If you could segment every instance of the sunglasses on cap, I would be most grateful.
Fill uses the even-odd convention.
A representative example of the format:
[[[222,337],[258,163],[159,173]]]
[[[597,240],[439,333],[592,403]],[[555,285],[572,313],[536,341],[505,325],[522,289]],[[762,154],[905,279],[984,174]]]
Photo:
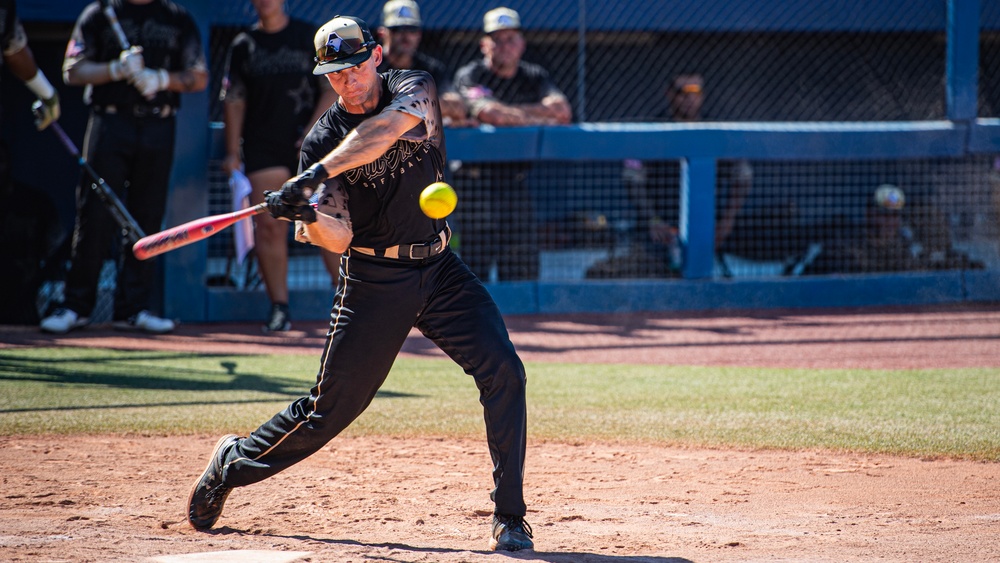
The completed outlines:
[[[328,39],[325,45],[316,51],[316,55],[313,60],[320,66],[341,61],[365,49],[372,49],[377,43],[374,41],[363,42],[362,38],[343,38],[335,32],[330,34]]]

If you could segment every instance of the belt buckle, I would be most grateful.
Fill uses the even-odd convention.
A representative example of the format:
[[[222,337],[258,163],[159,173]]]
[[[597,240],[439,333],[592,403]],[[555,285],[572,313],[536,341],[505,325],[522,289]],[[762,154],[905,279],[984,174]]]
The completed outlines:
[[[410,254],[410,259],[423,259],[427,258],[431,255],[430,252],[423,252],[423,250],[428,248],[428,244],[420,244],[418,245],[410,245],[409,256]],[[425,254],[427,255],[414,256],[414,249],[421,249],[422,252],[419,254]]]

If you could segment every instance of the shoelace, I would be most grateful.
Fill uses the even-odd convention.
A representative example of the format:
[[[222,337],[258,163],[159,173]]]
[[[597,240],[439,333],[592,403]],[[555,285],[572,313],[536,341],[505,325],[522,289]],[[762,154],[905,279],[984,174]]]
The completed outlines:
[[[505,523],[509,531],[512,532],[520,530],[522,532],[529,538],[533,538],[533,531],[529,524],[525,521],[523,517],[517,516],[512,516],[507,519]]]
[[[209,504],[213,505],[217,503],[219,499],[223,498],[230,489],[231,488],[224,485],[219,485],[209,490],[206,496]]]

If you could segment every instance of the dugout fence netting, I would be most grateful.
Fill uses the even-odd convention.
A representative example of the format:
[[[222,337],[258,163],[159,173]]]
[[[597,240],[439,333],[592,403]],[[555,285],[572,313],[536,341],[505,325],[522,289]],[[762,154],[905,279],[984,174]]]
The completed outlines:
[[[592,1],[565,3],[508,3],[520,12],[529,46],[523,59],[543,65],[572,103],[575,122],[630,123],[669,121],[667,94],[676,76],[697,75],[702,82],[701,121],[772,122],[897,122],[947,119],[947,4],[942,0],[904,11],[897,2],[848,3],[655,2],[615,3],[615,11],[596,17],[608,4]],[[716,223],[732,223],[717,234],[712,277],[755,278],[912,270],[935,271],[999,268],[1000,154],[866,159],[830,158],[819,152],[813,159],[723,159],[717,164]],[[524,278],[505,278],[496,262],[478,272],[487,280],[521,279],[560,280],[623,278],[679,278],[687,254],[682,240],[651,241],[651,221],[662,221],[671,235],[679,232],[681,166],[678,160],[618,158],[577,162],[551,160],[510,163],[524,174],[534,208],[530,236],[539,254],[525,253]],[[424,17],[423,51],[442,60],[452,70],[479,57],[481,16],[493,4],[420,2]],[[469,244],[473,230],[492,221],[491,210],[466,203],[485,200],[498,187],[475,171],[488,163],[451,162],[450,177],[460,194],[459,209],[451,219],[456,236],[452,246],[471,260],[482,247]],[[1000,118],[1000,4],[981,2],[977,117]],[[905,198],[892,220],[901,236],[890,256],[858,256],[873,230],[868,213],[879,186],[894,185]],[[231,232],[208,239],[212,284],[262,289],[250,264],[235,264]],[[330,281],[316,251],[289,240],[291,288],[326,288]],[[222,108],[217,98],[227,47],[241,26],[225,24],[210,28],[211,120],[221,122]],[[211,213],[226,211],[232,203],[226,179],[220,172],[219,145],[210,163]],[[330,3],[288,0],[293,15],[320,24],[337,13]],[[219,21],[251,22],[250,3],[222,3]],[[381,3],[372,3],[356,14],[375,26],[380,23]],[[636,205],[636,186],[642,183],[647,205]]]

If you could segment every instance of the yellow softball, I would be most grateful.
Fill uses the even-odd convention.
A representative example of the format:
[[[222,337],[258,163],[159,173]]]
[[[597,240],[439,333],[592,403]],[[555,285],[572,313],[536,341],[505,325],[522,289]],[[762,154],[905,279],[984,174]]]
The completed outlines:
[[[457,204],[457,195],[454,189],[448,184],[444,182],[435,182],[426,187],[421,193],[419,199],[419,205],[424,214],[433,219],[440,219],[445,217],[453,212]]]

